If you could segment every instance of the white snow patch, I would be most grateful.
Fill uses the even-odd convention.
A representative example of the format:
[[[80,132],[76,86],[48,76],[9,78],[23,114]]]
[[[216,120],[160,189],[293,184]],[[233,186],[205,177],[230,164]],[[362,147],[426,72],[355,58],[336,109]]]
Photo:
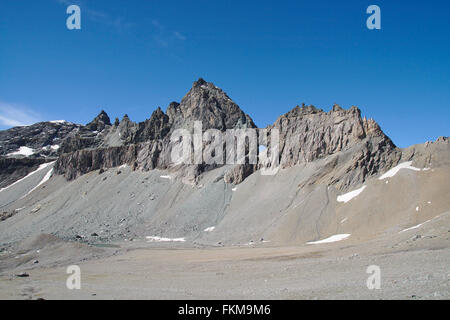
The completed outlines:
[[[404,162],[391,169],[385,173],[380,177],[379,176],[379,180],[381,180],[395,176],[401,169],[408,169],[416,171],[421,171],[421,169],[411,166],[412,162],[413,161],[407,161],[409,162]]]
[[[342,219],[340,222],[341,224],[348,220],[347,216],[346,218]]]
[[[386,183],[387,185],[389,182],[389,180],[387,180]]]
[[[40,171],[44,169],[53,164],[54,164],[55,161],[51,162],[42,164],[34,171],[30,173],[26,176],[18,180],[12,184],[4,188],[0,189],[0,193],[1,192],[15,185],[31,176]]]
[[[42,150],[47,151],[50,149],[54,150],[58,150],[60,147],[60,145],[48,145],[43,147],[42,146]]]
[[[127,166],[127,164],[124,164],[120,166],[119,169],[126,168]]]
[[[419,211],[419,206],[418,206],[414,209],[417,211]]]
[[[161,175],[160,178],[167,179],[171,179],[171,176],[169,175]]]
[[[311,242],[307,242],[307,244],[318,244],[335,242],[340,241],[346,239],[351,235],[349,234],[336,234],[338,235],[334,235],[325,239]]]
[[[53,168],[51,169],[50,169],[39,183],[38,185],[37,185],[27,193],[24,197],[28,195],[38,188],[40,186],[49,180],[53,172]]]
[[[215,228],[215,226],[211,226],[213,227],[209,227],[205,229],[204,228],[204,232],[212,232]]]
[[[168,238],[156,236],[147,236],[146,239],[148,239],[148,242],[184,242],[187,241],[183,238]]]
[[[25,146],[21,146],[18,150],[18,151],[7,154],[7,156],[11,156],[20,155],[29,156],[33,154],[34,152],[35,151],[31,148]]]
[[[432,220],[431,219],[429,220],[428,220],[420,224],[405,229],[400,231],[399,233],[405,232],[411,230],[416,229],[428,222]]]
[[[237,187],[235,187],[233,188],[232,189],[233,192],[237,190]]]
[[[337,201],[339,202],[343,202],[345,203],[349,201],[359,195],[366,187],[367,186],[363,186],[360,188],[355,190],[339,196],[337,197]]]
[[[52,123],[65,123],[68,121],[64,120],[53,120],[48,122]]]
[[[433,202],[429,201],[426,203],[430,204]]]

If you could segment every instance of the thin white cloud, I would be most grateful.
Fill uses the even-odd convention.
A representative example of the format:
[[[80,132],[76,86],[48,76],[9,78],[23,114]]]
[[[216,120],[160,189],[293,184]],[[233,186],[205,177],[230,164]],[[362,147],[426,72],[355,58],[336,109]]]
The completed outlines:
[[[152,23],[156,28],[160,30],[164,30],[165,28],[158,20],[154,19],[153,18]]]
[[[186,38],[184,35],[177,31],[175,31],[174,34],[176,38],[183,41],[187,39]]]
[[[173,31],[168,28],[163,24],[158,21],[160,20],[154,19],[151,22],[153,26],[153,33],[152,37],[155,43],[160,47],[169,47],[170,45],[175,43],[175,41],[184,41],[187,39],[186,36],[181,33],[177,31]]]
[[[22,126],[29,125],[34,123],[39,122],[40,118],[39,114],[38,114],[27,107],[18,104],[2,102],[0,100],[0,127],[7,127]]]

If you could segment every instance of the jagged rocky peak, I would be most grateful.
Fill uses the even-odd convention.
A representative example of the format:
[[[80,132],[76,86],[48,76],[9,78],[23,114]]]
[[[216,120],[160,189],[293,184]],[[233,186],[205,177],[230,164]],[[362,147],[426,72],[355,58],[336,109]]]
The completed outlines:
[[[128,114],[124,114],[124,117],[123,115],[121,122],[120,120],[121,124],[123,122],[131,122],[130,118],[129,118]]]
[[[194,82],[192,87],[186,95],[182,99],[180,103],[171,103],[167,110],[167,114],[170,118],[170,122],[173,128],[182,128],[191,129],[193,125],[194,121],[202,121],[204,129],[214,128],[222,130],[237,128],[254,128],[256,127],[252,119],[248,115],[244,113],[236,103],[232,101],[226,93],[215,85],[201,78]]]
[[[94,120],[87,124],[86,127],[88,130],[95,131],[101,131],[107,126],[111,126],[110,118],[104,110],[100,110],[102,111],[94,118]]]
[[[301,107],[298,105],[288,112],[280,117],[280,118],[284,117],[285,118],[291,118],[300,117],[306,115],[319,113],[323,113],[323,109],[318,109],[314,106],[312,105],[306,106],[303,102]]]
[[[118,133],[120,138],[125,144],[132,143],[136,132],[138,129],[138,124],[130,120],[128,114],[125,114],[116,129]]]
[[[373,119],[372,118],[366,119],[366,117],[363,118],[363,123],[364,129],[367,135],[372,135],[374,136],[379,135],[377,136],[384,135],[384,134],[377,122]]]
[[[136,134],[136,142],[141,142],[158,139],[163,139],[167,134],[170,130],[169,117],[162,111],[160,107],[159,107],[152,113],[151,117],[143,122],[139,123],[139,128]]]

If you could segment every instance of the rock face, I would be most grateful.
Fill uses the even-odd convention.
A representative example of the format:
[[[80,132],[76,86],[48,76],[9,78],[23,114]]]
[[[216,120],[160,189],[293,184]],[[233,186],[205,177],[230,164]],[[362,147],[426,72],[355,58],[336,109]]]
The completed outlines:
[[[14,128],[0,132],[0,155],[11,159],[11,153],[24,146],[33,149],[33,154],[25,158],[41,159],[35,163],[15,162],[18,167],[23,166],[19,171],[11,169],[12,162],[5,161],[3,165],[16,172],[8,182],[18,178],[40,162],[58,157],[55,167],[55,173],[64,175],[68,179],[74,179],[93,170],[105,169],[126,164],[139,170],[168,169],[185,181],[195,184],[201,174],[222,165],[207,165],[203,164],[174,166],[171,160],[171,147],[170,138],[174,130],[181,128],[193,132],[195,121],[201,121],[203,130],[217,129],[223,132],[229,129],[257,128],[254,123],[225,92],[202,79],[198,79],[180,102],[171,102],[165,112],[159,108],[154,111],[149,119],[139,123],[132,122],[127,115],[111,124],[109,116],[102,110],[98,116],[85,126],[61,121],[39,123],[32,126]],[[374,120],[362,118],[360,110],[355,106],[346,110],[335,104],[328,113],[313,106],[296,107],[276,120],[274,124],[265,129],[270,133],[276,129],[279,133],[279,158],[280,168],[302,166],[315,161],[325,162],[325,170],[313,176],[306,184],[323,183],[344,190],[396,165],[401,159],[410,158],[394,145]],[[263,167],[263,163],[253,164],[246,163],[231,166],[224,176],[225,183],[238,184],[250,175]],[[257,135],[261,132],[258,128]]]
[[[330,112],[325,112],[312,106],[298,106],[279,118],[268,130],[278,129],[280,136],[280,168],[285,168],[308,163],[334,155],[342,153],[341,158],[337,157],[330,158],[329,171],[338,173],[320,181],[327,184],[337,184],[337,188],[344,188],[352,184],[357,184],[362,182],[368,177],[376,174],[380,171],[395,165],[400,160],[400,153],[392,142],[382,131],[374,120],[362,118],[360,110],[354,106],[346,110],[335,104]],[[352,150],[352,156],[348,160],[344,155],[347,150]],[[330,172],[324,172],[323,178]]]
[[[54,167],[57,172],[64,174],[67,179],[71,180],[91,171],[106,168],[110,168],[129,163],[134,163],[137,155],[137,145],[131,144],[132,145],[115,147],[90,149],[84,149],[69,153],[64,154],[60,156]]]
[[[298,164],[311,162],[324,157],[341,151],[371,136],[378,136],[383,137],[387,145],[394,149],[395,147],[391,141],[382,132],[378,126],[370,132],[366,131],[368,121],[361,118],[359,109],[352,107],[348,110],[344,110],[337,106],[334,106],[332,111],[327,113],[320,109],[317,109],[313,106],[305,106],[301,107],[297,106],[291,111],[277,119],[275,123],[272,127],[278,129],[280,133],[281,167],[289,167]]]

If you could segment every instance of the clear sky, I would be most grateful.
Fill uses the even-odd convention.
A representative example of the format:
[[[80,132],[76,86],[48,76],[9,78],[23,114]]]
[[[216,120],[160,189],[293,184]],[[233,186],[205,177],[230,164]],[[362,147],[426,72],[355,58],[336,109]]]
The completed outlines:
[[[200,77],[222,88],[261,128],[273,123],[277,117],[303,102],[328,111],[335,102],[346,108],[356,104],[365,116],[374,118],[398,146],[403,147],[450,135],[450,0],[408,1],[335,1],[195,0],[78,0],[0,0],[0,129],[41,120],[66,120],[78,123],[88,123],[102,108],[114,119],[127,113],[133,121],[144,121],[158,105],[165,109],[171,101],[179,101],[190,88],[193,82]],[[381,30],[369,30],[366,26],[366,7],[376,3],[381,9]],[[68,30],[66,26],[68,4],[78,4],[81,9],[81,30]]]

